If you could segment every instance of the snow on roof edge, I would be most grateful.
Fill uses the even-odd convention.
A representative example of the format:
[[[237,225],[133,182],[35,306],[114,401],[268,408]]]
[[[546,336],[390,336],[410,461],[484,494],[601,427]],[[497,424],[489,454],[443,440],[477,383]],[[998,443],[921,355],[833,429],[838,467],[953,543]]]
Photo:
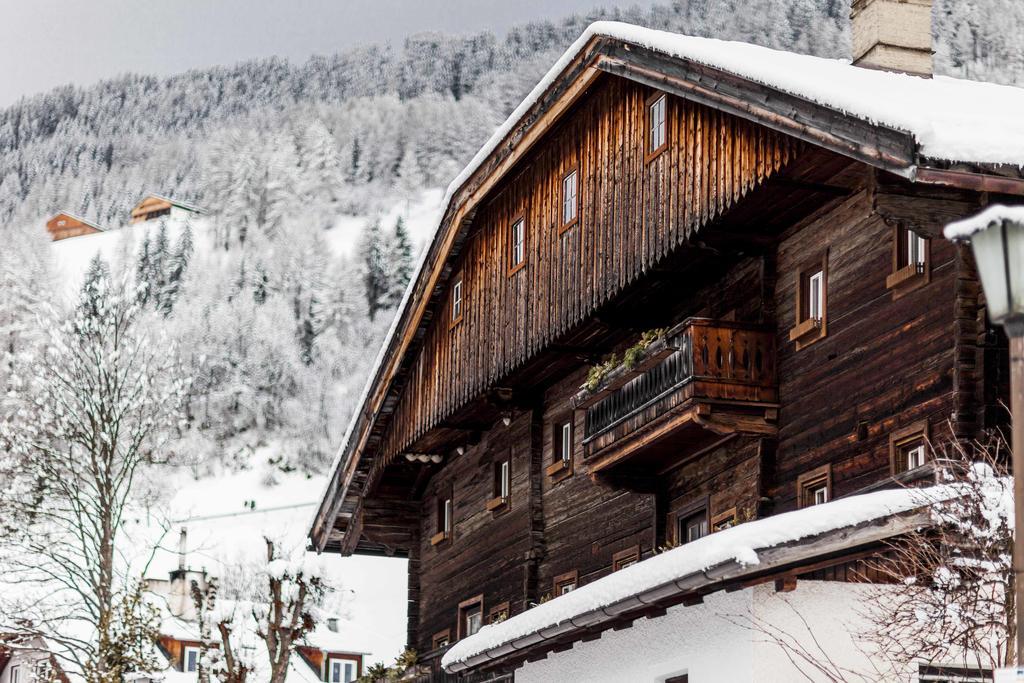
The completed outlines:
[[[740,524],[651,557],[533,607],[498,624],[486,626],[476,634],[459,641],[441,659],[444,668],[461,663],[517,640],[672,582],[731,561],[746,565],[759,565],[758,552],[774,547],[932,505],[954,496],[959,489],[951,484],[923,489],[903,488],[878,491],[839,499],[826,503]]]
[[[1024,225],[1024,206],[1008,206],[1000,204],[996,204],[971,217],[948,224],[944,230],[945,238],[952,240],[966,240],[976,233],[993,226],[1006,222],[1014,222]]]

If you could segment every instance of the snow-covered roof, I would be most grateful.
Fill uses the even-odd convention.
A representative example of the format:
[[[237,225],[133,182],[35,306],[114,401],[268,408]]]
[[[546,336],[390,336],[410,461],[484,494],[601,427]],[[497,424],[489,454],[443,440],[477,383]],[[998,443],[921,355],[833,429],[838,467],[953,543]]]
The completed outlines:
[[[105,228],[92,221],[74,213],[67,211],[60,211],[51,218],[51,220],[60,216],[64,216],[100,231],[104,231]]]
[[[167,202],[173,206],[195,213],[200,214],[206,213],[205,210],[195,205],[163,195],[155,193],[149,193],[138,203],[140,204],[150,198],[156,199]]]
[[[684,579],[697,575],[704,581],[707,571],[724,564],[737,564],[755,571],[763,569],[760,554],[770,549],[923,508],[956,494],[952,486],[944,486],[927,489],[901,489],[872,492],[741,524],[672,549],[615,572],[494,625],[485,626],[475,635],[460,640],[443,656],[442,665],[450,671],[473,665],[475,660],[503,656],[564,632],[592,625],[601,617],[610,617],[670,595]],[[625,601],[625,609],[616,608]]]
[[[1024,168],[1024,88],[943,77],[925,78],[853,66],[849,61],[808,56],[740,42],[688,36],[619,22],[602,21],[591,24],[550,69],[447,188],[441,218],[434,232],[433,245],[443,235],[456,195],[502,145],[515,145],[509,138],[561,76],[595,38],[606,38],[645,48],[670,57],[699,64],[778,90],[871,124],[905,132],[912,137],[922,157],[987,165],[1008,164]],[[385,362],[401,339],[396,332],[408,322],[410,304],[433,248],[424,249],[419,262],[372,369],[332,468],[333,476],[327,483],[322,501],[310,524],[311,536],[320,549],[324,546],[339,505],[331,496],[343,495],[353,471],[341,472],[347,454],[358,446],[359,425],[374,418],[368,401],[383,372]],[[916,169],[912,166],[904,171],[912,178]]]
[[[951,223],[945,227],[944,233],[947,239],[954,240],[963,240],[980,231],[1006,222],[1014,222],[1024,225],[1024,206],[1008,206],[997,204],[989,207],[980,213],[972,217]]]

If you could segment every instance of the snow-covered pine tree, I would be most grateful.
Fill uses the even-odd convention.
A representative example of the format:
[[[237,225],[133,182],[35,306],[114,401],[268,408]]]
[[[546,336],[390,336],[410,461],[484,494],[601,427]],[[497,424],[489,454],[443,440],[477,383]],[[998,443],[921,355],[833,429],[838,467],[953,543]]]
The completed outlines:
[[[363,282],[367,306],[366,311],[371,322],[380,311],[388,306],[389,287],[385,248],[382,242],[381,223],[379,217],[369,222],[365,227],[361,235],[358,250],[359,264]]]
[[[401,302],[412,274],[413,264],[412,247],[403,217],[399,216],[396,221],[391,238],[386,247],[386,277],[388,292],[386,299],[386,307],[397,307]]]
[[[159,309],[165,317],[171,313],[181,291],[182,283],[194,250],[192,223],[189,221],[185,223],[174,250],[167,262],[167,272],[165,278],[165,284],[160,294],[160,300],[158,304]]]

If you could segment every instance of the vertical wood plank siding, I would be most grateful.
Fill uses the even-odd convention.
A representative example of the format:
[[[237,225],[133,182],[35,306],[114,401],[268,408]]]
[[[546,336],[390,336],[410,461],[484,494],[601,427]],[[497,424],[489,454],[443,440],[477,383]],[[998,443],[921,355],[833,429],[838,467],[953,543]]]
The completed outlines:
[[[476,213],[473,231],[454,269],[463,280],[463,320],[452,328],[449,302],[442,316],[431,324],[382,445],[386,463],[430,429],[568,331],[688,239],[698,227],[716,218],[750,189],[783,167],[797,151],[797,141],[740,119],[670,96],[668,111],[669,148],[647,163],[645,159],[646,100],[652,90],[622,79],[604,79],[593,88]],[[578,172],[579,222],[562,233],[561,189],[563,176],[574,167]],[[525,216],[527,266],[509,276],[509,231],[513,219]]]

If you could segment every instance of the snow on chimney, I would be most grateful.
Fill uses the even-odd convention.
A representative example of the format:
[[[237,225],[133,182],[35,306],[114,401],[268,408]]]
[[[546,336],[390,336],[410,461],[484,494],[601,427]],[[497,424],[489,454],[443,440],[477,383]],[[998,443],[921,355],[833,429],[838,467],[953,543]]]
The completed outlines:
[[[933,71],[932,48],[932,0],[853,0],[851,8],[851,23],[853,54],[853,64],[864,67],[901,72],[930,77]]]
[[[187,539],[187,528],[182,527],[179,534],[178,557],[178,569],[183,571],[186,567]]]

